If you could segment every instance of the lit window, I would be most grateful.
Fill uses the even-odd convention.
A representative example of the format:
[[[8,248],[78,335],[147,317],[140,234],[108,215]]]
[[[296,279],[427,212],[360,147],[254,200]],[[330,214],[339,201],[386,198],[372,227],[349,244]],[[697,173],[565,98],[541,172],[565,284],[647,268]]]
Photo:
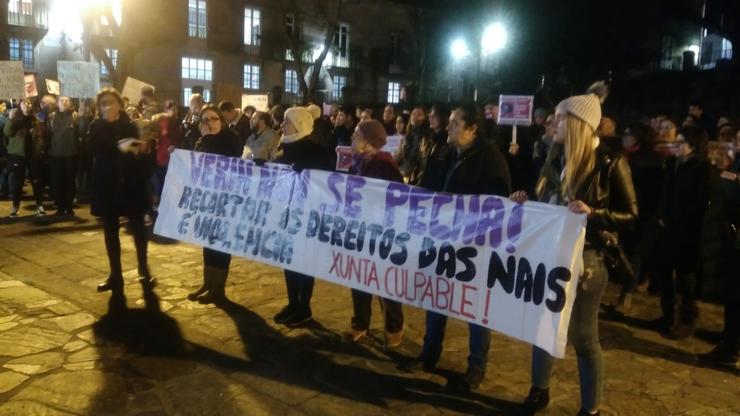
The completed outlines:
[[[190,98],[193,93],[192,92],[192,88],[186,87],[187,88],[183,88],[183,104],[184,106],[188,106]],[[209,103],[211,98],[210,93],[210,89],[204,89],[202,95],[204,102]]]
[[[24,67],[29,68],[33,68],[35,59],[34,54],[34,44],[32,40],[28,39],[10,38],[9,41],[9,59],[23,62]]]
[[[32,0],[9,0],[8,5],[8,12],[16,14],[28,15],[28,16],[32,15]]]
[[[245,89],[249,89],[258,90],[260,87],[260,67],[256,65],[248,65],[244,65],[244,75],[243,86]]]
[[[731,60],[733,55],[732,42],[727,39],[723,38],[721,42],[721,59],[724,59]]]
[[[400,99],[400,89],[401,91],[400,83],[396,82],[389,82],[388,85],[388,95],[387,102],[390,103],[399,103]]]
[[[261,13],[259,10],[248,8],[244,8],[244,45],[255,46],[259,45],[261,30]]]
[[[118,53],[118,49],[105,48],[105,53],[110,59],[112,63],[114,69],[117,68]],[[110,75],[110,74],[108,69],[103,62],[100,62],[100,77],[106,77]]]
[[[182,60],[182,78],[185,79],[212,81],[213,64],[211,60],[183,57]]]
[[[206,0],[189,0],[188,10],[189,36],[197,38],[207,38],[207,19]]]
[[[332,97],[333,101],[340,101],[342,97],[342,93],[343,89],[347,86],[347,77],[345,76],[338,75],[333,77],[332,81]]]
[[[299,88],[297,72],[294,70],[285,70],[285,91],[289,93],[297,94],[299,92]]]

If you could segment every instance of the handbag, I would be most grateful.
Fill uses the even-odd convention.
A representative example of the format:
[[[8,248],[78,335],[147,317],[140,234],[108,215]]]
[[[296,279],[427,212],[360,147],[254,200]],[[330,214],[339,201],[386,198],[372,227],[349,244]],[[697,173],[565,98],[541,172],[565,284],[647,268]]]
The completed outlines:
[[[636,274],[633,265],[626,256],[623,249],[619,243],[618,235],[615,233],[603,230],[599,230],[598,235],[601,240],[601,250],[604,256],[604,260],[608,267],[615,269],[618,273],[631,279],[634,279]]]

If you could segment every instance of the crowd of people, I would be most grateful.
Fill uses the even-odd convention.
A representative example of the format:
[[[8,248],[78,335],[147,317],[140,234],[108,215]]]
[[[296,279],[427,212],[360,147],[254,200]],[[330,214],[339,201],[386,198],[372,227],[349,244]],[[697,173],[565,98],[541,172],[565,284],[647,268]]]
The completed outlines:
[[[26,98],[6,114],[7,103],[1,103],[0,193],[12,201],[10,217],[18,217],[25,180],[30,181],[37,215],[45,215],[44,199],[52,194],[58,216],[73,216],[74,201],[91,203],[91,213],[101,218],[111,274],[97,289],[122,294],[123,286],[119,237],[120,217],[126,217],[134,238],[141,284],[150,289],[155,283],[147,266],[147,220],[155,216],[172,150],[179,148],[287,165],[298,171],[305,169],[335,170],[337,146],[351,146],[354,155],[349,173],[419,186],[436,192],[498,195],[522,203],[529,200],[564,206],[588,217],[583,271],[573,307],[568,337],[577,354],[583,415],[598,414],[605,374],[598,330],[601,299],[609,280],[619,283],[622,292],[610,312],[629,316],[636,291],[647,291],[660,296],[661,314],[654,327],[672,339],[683,340],[695,334],[699,298],[725,303],[723,340],[700,358],[717,365],[737,366],[740,325],[740,290],[738,286],[740,239],[737,228],[740,223],[740,130],[728,116],[714,122],[697,102],[692,102],[682,123],[661,114],[621,127],[601,112],[609,87],[597,82],[584,94],[567,98],[552,109],[536,109],[531,126],[519,129],[518,140],[513,142],[511,126],[498,125],[498,105],[491,101],[482,106],[419,105],[403,109],[389,104],[376,114],[375,109],[341,105],[325,116],[319,105],[285,107],[276,105],[266,112],[250,107],[239,109],[232,102],[206,103],[200,94],[191,95],[186,115],[181,118],[175,101],[159,102],[150,88],[143,89],[139,103],[131,104],[113,88],[102,88],[95,100],[81,100],[78,111],[70,98],[45,96],[35,103]],[[313,319],[311,308],[314,277],[286,270],[287,304],[273,317],[276,323],[295,328]],[[187,297],[191,300],[223,306],[231,256],[211,249],[203,249],[203,285]],[[442,354],[447,316],[427,311],[422,353],[403,366],[407,371],[432,370]],[[470,323],[468,368],[459,388],[475,389],[485,377],[490,341],[489,329]],[[548,406],[553,357],[535,346],[532,353],[532,385],[524,404],[534,413]],[[370,325],[372,296],[352,289],[353,314],[346,336],[356,342],[366,336]],[[404,316],[401,304],[382,298],[387,347],[399,346],[403,338]],[[384,151],[389,136],[403,136],[394,155]],[[710,138],[719,150],[707,155]]]

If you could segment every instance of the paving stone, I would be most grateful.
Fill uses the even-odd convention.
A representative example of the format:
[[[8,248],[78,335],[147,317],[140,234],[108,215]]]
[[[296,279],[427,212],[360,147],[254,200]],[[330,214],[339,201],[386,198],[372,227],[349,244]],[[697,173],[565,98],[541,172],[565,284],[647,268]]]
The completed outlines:
[[[36,401],[26,400],[12,400],[5,403],[0,406],[0,414],[7,416],[72,416],[72,413],[64,412],[45,405]]]
[[[47,352],[43,353],[25,356],[11,360],[4,364],[3,367],[27,375],[41,374],[55,369],[61,367],[64,361],[64,354],[57,352]]]
[[[92,370],[67,372],[42,376],[33,380],[22,390],[11,399],[16,400],[29,400],[38,401],[48,406],[68,412],[82,414],[121,414],[125,406],[125,384],[122,377],[112,373]]]
[[[88,344],[87,342],[80,340],[76,340],[65,344],[62,349],[66,352],[72,352],[77,351],[87,346]]]
[[[0,393],[4,393],[9,391],[15,388],[21,384],[29,378],[28,376],[16,372],[10,371],[0,372]]]
[[[67,332],[71,332],[76,330],[80,328],[88,326],[94,323],[97,319],[92,315],[88,313],[84,312],[81,312],[73,314],[49,319],[62,329]]]
[[[0,331],[4,331],[12,328],[20,324],[17,322],[3,322],[5,323],[0,323]]]
[[[32,327],[24,326],[19,326],[4,332],[0,338],[0,356],[5,356],[18,357],[41,352],[60,347],[68,342],[70,335],[67,333]]]
[[[94,369],[96,365],[96,361],[85,361],[81,362],[69,363],[63,365],[63,368],[69,371],[73,371],[90,370]]]
[[[80,311],[80,308],[69,302],[61,302],[54,305],[49,306],[47,309],[58,315],[68,315],[73,314]]]

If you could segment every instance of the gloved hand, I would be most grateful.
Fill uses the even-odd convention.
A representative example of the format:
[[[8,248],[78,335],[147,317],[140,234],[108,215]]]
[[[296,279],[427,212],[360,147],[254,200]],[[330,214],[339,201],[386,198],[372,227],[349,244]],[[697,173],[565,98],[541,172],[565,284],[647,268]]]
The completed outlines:
[[[306,167],[304,164],[300,163],[294,163],[292,166],[294,171],[298,173],[301,173]]]
[[[257,166],[261,166],[260,167],[265,165],[266,161],[265,159],[253,159],[253,161]]]

